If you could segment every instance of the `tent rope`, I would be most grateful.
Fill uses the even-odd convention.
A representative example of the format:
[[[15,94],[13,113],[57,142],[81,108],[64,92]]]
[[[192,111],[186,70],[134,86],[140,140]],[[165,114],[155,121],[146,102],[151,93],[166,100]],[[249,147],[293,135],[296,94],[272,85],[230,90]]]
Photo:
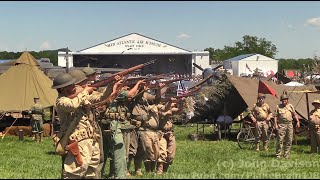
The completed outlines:
[[[3,140],[5,136],[9,131],[10,129],[17,120],[18,118],[15,119],[15,120],[11,125],[6,132],[2,137],[2,141]]]
[[[3,119],[4,115],[5,117],[5,111],[4,113],[0,115],[0,120]]]

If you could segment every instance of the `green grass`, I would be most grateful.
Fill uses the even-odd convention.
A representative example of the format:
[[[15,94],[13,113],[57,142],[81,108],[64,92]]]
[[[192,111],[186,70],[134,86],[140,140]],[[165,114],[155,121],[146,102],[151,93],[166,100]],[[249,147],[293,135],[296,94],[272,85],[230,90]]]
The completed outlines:
[[[178,179],[185,178],[194,178],[198,179],[203,178],[281,178],[297,178],[310,179],[320,178],[320,154],[310,154],[310,147],[307,141],[304,137],[299,137],[298,141],[298,145],[294,145],[291,150],[291,155],[290,159],[283,159],[277,160],[275,157],[275,147],[273,146],[266,152],[264,151],[256,152],[252,150],[241,150],[238,146],[235,140],[235,134],[228,140],[216,141],[211,133],[212,129],[206,126],[205,131],[205,141],[192,141],[187,138],[188,134],[196,132],[196,127],[189,127],[176,126],[175,130],[177,142],[177,153],[173,165],[170,166],[169,171],[161,176],[153,174],[145,174],[142,178],[163,178],[167,179],[172,178]],[[7,136],[2,140],[0,140],[0,178],[21,178],[28,179],[35,178],[52,179],[60,178],[61,168],[61,157],[53,154],[53,146],[50,138],[45,138],[44,142],[40,143],[33,142],[30,137],[25,137],[25,141],[18,141],[18,137],[14,136]],[[105,171],[108,172],[108,166]]]

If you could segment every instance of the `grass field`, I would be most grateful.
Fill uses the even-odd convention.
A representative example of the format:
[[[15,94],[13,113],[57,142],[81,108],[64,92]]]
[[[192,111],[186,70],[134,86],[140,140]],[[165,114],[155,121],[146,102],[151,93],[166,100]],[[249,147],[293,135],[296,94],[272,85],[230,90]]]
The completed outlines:
[[[205,134],[206,140],[202,141],[192,141],[187,138],[188,134],[196,132],[196,127],[189,127],[176,126],[175,130],[177,141],[177,154],[173,164],[167,173],[161,176],[153,174],[145,174],[142,178],[172,178],[176,179],[187,178],[197,179],[214,178],[289,178],[316,179],[320,178],[320,158],[319,154],[310,154],[310,147],[307,141],[304,137],[299,137],[298,144],[292,147],[290,159],[283,159],[277,160],[275,157],[275,147],[270,147],[269,151],[264,151],[256,152],[252,150],[243,150],[239,148],[235,140],[236,133],[228,140],[216,141],[211,133],[212,128],[208,127],[205,128]],[[25,137],[24,141],[19,141],[17,136],[6,136],[0,142],[0,177],[5,179],[10,178],[29,179],[33,178],[54,179],[60,178],[61,168],[61,157],[53,153],[53,146],[50,138],[45,138],[44,142],[40,143],[33,142],[30,137]],[[108,166],[105,171],[108,172]],[[139,178],[134,176],[131,178]]]

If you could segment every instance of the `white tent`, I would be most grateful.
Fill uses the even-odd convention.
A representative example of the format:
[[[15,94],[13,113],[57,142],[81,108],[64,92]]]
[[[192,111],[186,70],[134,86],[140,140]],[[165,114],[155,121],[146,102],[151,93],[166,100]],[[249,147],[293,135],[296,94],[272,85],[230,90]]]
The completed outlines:
[[[304,84],[294,81],[292,81],[283,85],[287,86],[304,86]]]

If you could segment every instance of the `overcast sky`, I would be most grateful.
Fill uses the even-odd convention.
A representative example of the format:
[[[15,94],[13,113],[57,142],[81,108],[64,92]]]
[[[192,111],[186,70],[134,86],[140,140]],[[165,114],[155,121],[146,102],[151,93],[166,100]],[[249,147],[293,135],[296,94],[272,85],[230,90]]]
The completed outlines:
[[[203,50],[208,47],[218,48],[222,49],[225,45],[232,46],[236,41],[241,41],[244,35],[256,36],[260,38],[265,38],[275,44],[278,49],[277,58],[311,58],[315,55],[320,56],[320,2],[285,1],[281,2],[274,1],[256,2],[244,1],[225,2],[209,1],[197,2],[188,1],[174,2],[166,1],[160,2],[136,1],[130,2],[86,1],[72,2],[58,1],[38,2],[34,1],[2,2],[0,4],[0,51],[29,51],[52,50],[67,47],[74,52],[135,32],[148,37],[189,50]]]

